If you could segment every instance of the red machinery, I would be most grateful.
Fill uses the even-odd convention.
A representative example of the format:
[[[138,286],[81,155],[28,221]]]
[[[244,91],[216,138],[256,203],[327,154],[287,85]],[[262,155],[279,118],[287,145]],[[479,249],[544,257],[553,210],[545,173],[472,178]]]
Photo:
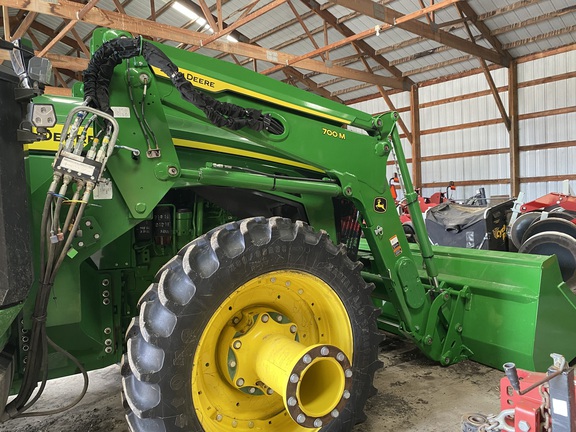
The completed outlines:
[[[479,414],[470,414],[463,417],[462,432],[506,431],[539,432],[569,432],[576,431],[576,396],[574,378],[574,368],[567,365],[564,357],[558,354],[552,354],[555,363],[544,373],[531,372],[523,370],[517,370],[513,363],[505,363],[504,368],[506,376],[502,378],[500,385],[500,392],[501,412],[497,415],[486,416]]]

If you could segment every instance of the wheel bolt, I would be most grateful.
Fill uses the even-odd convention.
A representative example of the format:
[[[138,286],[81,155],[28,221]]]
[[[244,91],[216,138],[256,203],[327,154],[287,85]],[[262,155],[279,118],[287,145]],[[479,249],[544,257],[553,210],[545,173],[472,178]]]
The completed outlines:
[[[306,418],[304,414],[299,414],[297,417],[296,421],[301,424],[305,422],[306,420]]]
[[[236,385],[239,387],[243,386],[245,382],[246,381],[242,378],[240,378],[236,381]]]
[[[292,374],[290,377],[290,382],[293,383],[297,383],[299,380],[299,376],[296,374]]]
[[[327,356],[329,354],[329,350],[328,347],[322,347],[320,352],[323,356]]]
[[[277,317],[277,321],[280,322],[282,322],[283,318],[283,317],[282,315],[278,315]]]
[[[223,418],[224,417],[220,414],[217,414],[216,417],[216,421],[221,422]]]
[[[353,373],[351,369],[347,369],[346,371],[345,369],[345,377],[348,378],[352,377]]]
[[[292,406],[296,406],[297,402],[296,398],[294,397],[290,397],[287,402],[289,406],[294,407]]]
[[[269,320],[269,315],[265,314],[261,317],[262,322],[267,323]]]
[[[235,325],[239,323],[240,319],[238,317],[234,317],[232,320],[232,323]]]
[[[349,399],[351,395],[349,391],[347,390],[345,390],[343,394],[343,398],[345,399]]]
[[[234,342],[233,347],[236,349],[240,349],[242,345],[242,342],[238,340]]]
[[[331,412],[331,416],[334,418],[337,418],[339,415],[339,411],[336,409],[335,409]]]
[[[249,389],[249,393],[254,394],[256,390],[254,387],[252,387]]]
[[[345,355],[341,352],[339,352],[336,357],[338,361],[344,361],[345,357]]]
[[[321,419],[317,418],[318,419],[315,419],[313,424],[315,425],[313,426],[318,428],[321,427],[323,423]]]
[[[231,368],[235,368],[237,365],[236,361],[232,360],[233,361],[230,361],[229,365]]]
[[[295,325],[291,325],[290,330],[291,333],[293,334],[297,332],[297,326]]]
[[[307,364],[311,363],[312,359],[310,355],[308,354],[307,354],[302,358],[304,359],[302,359],[305,364]]]
[[[272,388],[268,388],[267,390],[267,394],[270,395],[274,394],[274,390]]]

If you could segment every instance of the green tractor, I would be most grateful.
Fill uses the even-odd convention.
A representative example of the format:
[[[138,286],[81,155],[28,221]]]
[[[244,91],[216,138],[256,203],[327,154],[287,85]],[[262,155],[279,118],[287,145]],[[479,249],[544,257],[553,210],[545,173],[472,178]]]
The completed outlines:
[[[363,407],[374,391],[373,375],[380,366],[378,348],[383,329],[410,338],[426,355],[446,366],[468,358],[497,368],[509,360],[526,369],[544,370],[550,351],[576,358],[576,298],[562,280],[556,258],[431,246],[400,143],[395,112],[373,116],[299,90],[234,65],[106,29],[98,29],[91,42],[92,57],[82,84],[75,85],[71,97],[43,95],[41,77],[44,65],[19,44],[13,48],[17,77],[1,75],[0,244],[0,412],[2,421],[31,414],[49,379],[121,363],[127,423],[133,431],[348,431],[364,418]],[[385,164],[393,151],[405,182],[407,203],[420,244],[408,244],[388,186]]]

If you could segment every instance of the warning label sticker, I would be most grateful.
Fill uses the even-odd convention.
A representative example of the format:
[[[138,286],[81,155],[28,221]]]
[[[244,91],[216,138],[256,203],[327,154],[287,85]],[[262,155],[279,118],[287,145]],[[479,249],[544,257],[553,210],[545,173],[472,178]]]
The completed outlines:
[[[394,236],[390,238],[390,242],[395,255],[395,256],[399,256],[402,252],[402,249],[399,243],[398,238],[395,234]]]

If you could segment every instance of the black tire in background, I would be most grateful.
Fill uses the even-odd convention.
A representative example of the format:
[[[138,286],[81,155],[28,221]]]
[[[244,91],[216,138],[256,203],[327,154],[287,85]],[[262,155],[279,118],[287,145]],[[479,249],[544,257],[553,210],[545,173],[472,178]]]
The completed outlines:
[[[382,337],[378,332],[376,320],[380,310],[374,307],[370,296],[373,286],[365,283],[360,274],[361,264],[348,260],[344,246],[334,246],[325,232],[316,232],[304,223],[280,218],[251,218],[219,227],[193,241],[159,271],[155,281],[140,299],[140,314],[132,322],[127,333],[127,352],[122,363],[123,393],[129,426],[134,432],[204,431],[210,421],[198,417],[207,412],[194,406],[193,395],[193,364],[201,340],[213,315],[222,311],[218,309],[240,287],[252,280],[270,272],[299,272],[319,279],[336,294],[350,324],[353,348],[352,364],[353,378],[349,399],[345,407],[334,420],[320,429],[324,432],[349,432],[355,424],[365,420],[363,409],[367,400],[376,390],[372,384],[375,371],[383,365],[378,360],[378,347]],[[240,430],[223,421],[218,430]],[[307,340],[306,344],[322,343],[331,344],[331,340]],[[270,421],[263,430],[280,430]],[[286,313],[289,319],[298,324],[299,317]],[[296,425],[291,430],[305,430]]]

